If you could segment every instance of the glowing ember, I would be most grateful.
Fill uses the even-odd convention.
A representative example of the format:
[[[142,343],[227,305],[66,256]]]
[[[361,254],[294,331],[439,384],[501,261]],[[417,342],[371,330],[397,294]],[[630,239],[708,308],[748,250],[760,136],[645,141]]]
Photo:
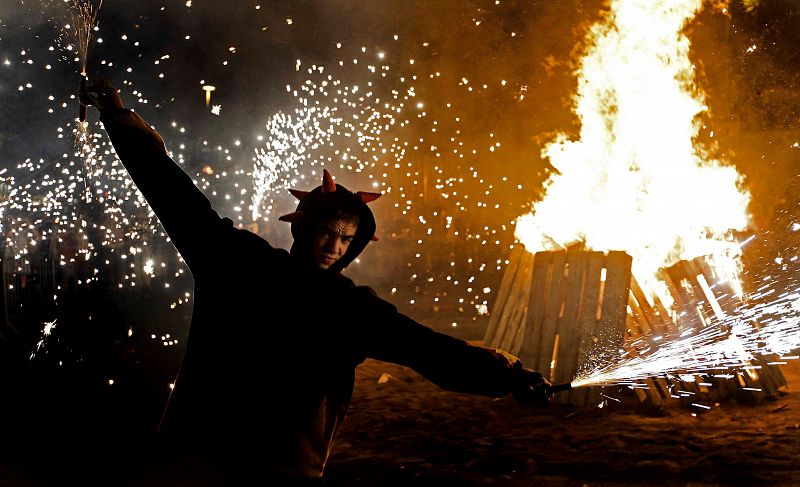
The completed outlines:
[[[707,151],[695,144],[701,125],[697,118],[706,110],[702,93],[694,84],[694,69],[688,56],[689,42],[682,30],[702,6],[701,0],[685,0],[666,3],[643,0],[613,2],[607,19],[591,28],[589,48],[581,63],[574,109],[581,121],[580,139],[571,141],[565,133],[558,136],[541,151],[556,169],[545,183],[546,196],[517,222],[517,236],[529,251],[548,250],[579,242],[594,250],[624,250],[633,256],[633,273],[644,289],[657,293],[669,304],[668,294],[655,277],[658,270],[681,260],[712,254],[716,271],[727,278],[738,278],[740,248],[731,238],[731,230],[747,229],[749,193],[740,188],[741,179],[735,168],[709,157]]]

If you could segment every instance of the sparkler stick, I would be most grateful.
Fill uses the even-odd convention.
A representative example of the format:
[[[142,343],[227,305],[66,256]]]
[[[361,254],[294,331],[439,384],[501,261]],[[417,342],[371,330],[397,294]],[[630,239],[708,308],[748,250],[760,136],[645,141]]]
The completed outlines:
[[[85,90],[87,81],[87,68],[88,50],[93,38],[93,33],[97,28],[97,15],[104,1],[101,0],[95,9],[90,0],[71,0],[69,4],[73,21],[75,38],[78,49],[78,56],[80,63],[80,89]],[[85,190],[84,197],[86,201],[90,201],[91,194],[87,180],[87,175],[91,176],[93,152],[91,139],[88,135],[87,108],[79,99],[79,116],[75,131],[76,141],[84,160],[84,186]]]
[[[104,1],[100,0],[96,10],[93,6],[90,0],[84,2],[79,0],[73,0],[70,4],[72,10],[72,14],[76,43],[78,47],[78,55],[81,65],[80,78],[80,88],[85,90],[87,77],[87,68],[88,50],[93,38],[93,33],[97,27],[97,15]],[[86,106],[79,101],[79,122],[86,122],[87,111]]]
[[[87,117],[87,106],[79,101],[79,122],[84,123]],[[80,74],[80,84],[79,88],[81,92],[85,90],[87,81],[87,76],[85,71]]]
[[[552,393],[555,393],[562,392],[571,390],[573,388],[573,384],[571,383],[561,383],[563,384],[559,384],[553,385],[550,389]]]

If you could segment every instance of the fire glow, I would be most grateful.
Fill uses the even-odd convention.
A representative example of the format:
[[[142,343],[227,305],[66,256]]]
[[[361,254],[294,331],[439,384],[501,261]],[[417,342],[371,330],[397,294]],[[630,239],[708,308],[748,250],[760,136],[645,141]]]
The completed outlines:
[[[579,67],[575,112],[581,121],[580,138],[576,141],[561,133],[541,151],[556,169],[545,183],[545,197],[517,222],[517,237],[529,251],[552,250],[580,243],[593,250],[626,250],[633,258],[633,274],[645,290],[671,304],[670,293],[656,277],[661,269],[702,255],[741,297],[741,244],[734,241],[733,232],[747,230],[749,194],[741,185],[741,178],[735,168],[710,156],[711,147],[697,143],[703,127],[700,117],[706,110],[703,92],[694,83],[694,68],[689,57],[690,43],[683,30],[703,6],[699,0],[669,2],[613,1],[607,19],[591,28],[588,50]],[[675,336],[642,337],[629,345],[620,358],[585,371],[572,381],[572,387],[599,385],[647,386],[639,381],[654,377],[733,377],[731,367],[757,377],[756,357],[782,357],[769,363],[781,364],[800,343],[800,294],[789,289],[767,304],[743,304],[731,315],[715,310],[716,319],[708,325],[684,323],[683,331]]]
[[[709,150],[696,143],[702,127],[699,117],[706,111],[703,92],[694,84],[695,74],[689,55],[690,42],[682,31],[703,5],[700,0],[684,0],[666,3],[644,0],[612,2],[608,17],[590,29],[588,48],[578,70],[578,91],[574,98],[574,109],[581,122],[580,139],[572,140],[563,132],[543,148],[542,155],[556,168],[545,183],[546,196],[533,205],[532,212],[517,219],[517,237],[529,251],[552,250],[581,242],[593,250],[624,250],[633,256],[633,273],[644,289],[657,294],[667,304],[671,302],[667,291],[656,277],[658,270],[683,259],[711,255],[717,273],[738,283],[740,249],[730,232],[747,229],[749,193],[741,187],[741,178],[735,168],[709,156]]]

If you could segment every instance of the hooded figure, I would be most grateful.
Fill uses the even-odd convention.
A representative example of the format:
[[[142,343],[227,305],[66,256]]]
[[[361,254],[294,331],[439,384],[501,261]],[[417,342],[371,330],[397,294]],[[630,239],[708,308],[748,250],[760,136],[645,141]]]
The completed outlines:
[[[357,230],[344,255],[328,267],[331,272],[340,272],[350,264],[364,249],[371,240],[377,240],[375,233],[376,226],[374,216],[366,204],[379,198],[382,194],[363,192],[353,193],[343,186],[335,183],[326,168],[323,172],[323,184],[309,192],[290,190],[293,195],[299,199],[296,211],[290,214],[282,216],[279,220],[291,222],[291,232],[294,239],[290,253],[300,259],[314,255],[314,239],[321,223],[328,221],[353,221]]]
[[[186,262],[194,278],[193,313],[184,357],[159,430],[166,440],[220,468],[233,483],[286,485],[291,482],[321,479],[337,433],[348,408],[353,389],[356,366],[369,357],[410,367],[447,390],[498,397],[511,393],[522,399],[550,397],[549,385],[538,373],[523,368],[515,357],[499,351],[476,346],[429,329],[402,314],[368,288],[356,286],[339,272],[362,251],[375,234],[375,220],[366,203],[378,197],[372,193],[353,193],[336,184],[326,170],[322,186],[308,193],[292,191],[300,200],[297,211],[281,219],[292,222],[293,245],[290,252],[276,248],[257,235],[235,227],[229,218],[221,218],[185,172],[168,156],[161,138],[141,117],[123,107],[117,91],[107,82],[98,82],[81,92],[82,102],[99,107],[101,119],[119,157]]]

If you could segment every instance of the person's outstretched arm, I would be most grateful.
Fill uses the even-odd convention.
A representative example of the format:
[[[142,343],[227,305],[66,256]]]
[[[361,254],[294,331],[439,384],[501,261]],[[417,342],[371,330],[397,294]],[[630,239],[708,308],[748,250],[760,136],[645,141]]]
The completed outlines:
[[[369,288],[356,288],[355,292],[360,294],[357,305],[359,326],[355,326],[353,339],[359,342],[366,355],[372,358],[408,366],[442,388],[453,391],[496,397],[512,394],[522,402],[545,401],[551,397],[550,383],[537,372],[524,368],[522,363],[514,356],[503,351],[472,345],[464,341],[435,331],[398,312],[396,307],[374,295]]]
[[[210,261],[210,252],[219,238],[220,232],[231,228],[231,222],[220,218],[206,197],[195,185],[192,180],[168,155],[163,141],[159,134],[137,114],[125,108],[117,90],[106,80],[98,80],[79,93],[82,103],[98,107],[102,121],[117,154],[133,180],[161,222],[165,230],[188,265],[193,270]]]

